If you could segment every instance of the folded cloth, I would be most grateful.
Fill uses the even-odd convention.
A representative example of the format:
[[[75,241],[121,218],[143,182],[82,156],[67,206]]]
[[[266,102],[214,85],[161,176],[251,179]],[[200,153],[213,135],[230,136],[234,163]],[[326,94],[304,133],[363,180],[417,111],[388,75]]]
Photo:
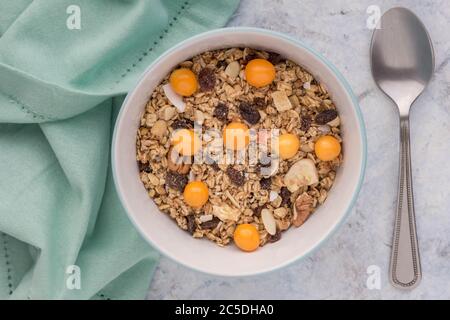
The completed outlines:
[[[152,61],[166,49],[191,35],[224,25],[238,5],[238,0],[211,1],[207,0],[13,0],[0,0],[0,299],[143,299],[159,255],[135,232],[120,204],[112,180],[110,164],[110,145],[114,120],[123,100],[123,96],[136,82],[138,77]]]

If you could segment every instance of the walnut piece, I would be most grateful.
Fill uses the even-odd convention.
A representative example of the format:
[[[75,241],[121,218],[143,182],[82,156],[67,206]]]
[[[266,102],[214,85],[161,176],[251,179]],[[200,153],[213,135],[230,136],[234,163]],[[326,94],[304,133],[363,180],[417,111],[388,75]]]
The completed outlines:
[[[305,192],[305,193],[301,194],[295,201],[293,210],[294,212],[294,216],[293,223],[295,227],[300,227],[308,218],[309,217],[313,210],[313,198]]]

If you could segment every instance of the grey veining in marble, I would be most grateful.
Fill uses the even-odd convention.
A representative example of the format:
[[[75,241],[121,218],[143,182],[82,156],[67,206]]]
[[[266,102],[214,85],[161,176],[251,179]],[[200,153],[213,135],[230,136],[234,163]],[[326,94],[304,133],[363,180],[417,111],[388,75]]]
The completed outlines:
[[[239,8],[228,26],[250,26],[266,28],[289,34],[309,44],[335,64],[351,84],[359,100],[366,124],[368,140],[368,160],[365,181],[358,200],[348,220],[320,249],[307,258],[288,267],[265,275],[238,279],[219,278],[198,273],[185,268],[163,257],[149,289],[148,299],[372,299],[450,299],[450,72],[450,0],[411,0],[407,1],[345,0],[322,1],[310,0],[242,0]],[[368,15],[365,10],[371,5],[378,5],[383,12],[394,6],[406,6],[418,14],[428,28],[435,46],[437,67],[435,77],[427,90],[416,103],[411,115],[413,168],[417,221],[424,279],[418,288],[410,292],[405,292],[392,288],[388,282],[388,268],[396,199],[398,160],[398,120],[391,102],[377,89],[370,75],[369,48],[372,31],[365,26]],[[369,290],[366,285],[367,275],[366,270],[371,265],[379,266],[381,273],[381,289]]]

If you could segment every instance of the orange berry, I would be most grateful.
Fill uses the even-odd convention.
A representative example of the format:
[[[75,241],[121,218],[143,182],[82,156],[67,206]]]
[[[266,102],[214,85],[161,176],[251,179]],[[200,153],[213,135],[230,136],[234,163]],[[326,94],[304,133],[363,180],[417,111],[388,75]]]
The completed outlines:
[[[249,135],[249,129],[247,125],[243,123],[239,122],[232,122],[225,127],[223,131],[223,141],[226,148],[232,150],[241,150],[247,147],[249,143],[250,136]]]
[[[276,141],[277,143],[278,141],[278,145],[275,143],[278,148],[278,152],[279,156],[283,159],[289,159],[295,156],[297,153],[300,147],[300,141],[299,139],[296,135],[288,133],[286,134],[281,134]]]
[[[237,247],[244,251],[250,252],[255,250],[259,247],[260,239],[259,233],[255,226],[251,224],[241,224],[236,227],[234,234],[234,241]]]
[[[209,193],[207,185],[201,181],[192,181],[187,184],[185,188],[183,193],[184,201],[190,206],[197,209],[200,208],[208,201]]]
[[[255,59],[250,61],[247,65],[245,69],[245,74],[247,82],[251,85],[258,88],[268,85],[275,79],[275,68],[272,63],[264,59]]]
[[[174,70],[171,74],[169,80],[171,86],[176,93],[183,96],[190,96],[196,91],[198,86],[198,82],[196,77],[194,73],[189,69],[185,68],[179,68],[181,69]]]
[[[173,146],[175,151],[184,156],[191,156],[195,154],[199,150],[201,146],[201,141],[192,129],[181,129],[174,131],[174,132],[171,138],[171,143]]]
[[[316,155],[320,160],[325,161],[329,161],[333,160],[338,157],[341,151],[341,147],[340,143],[335,137],[327,135],[328,136],[323,136],[318,139],[315,144],[315,151]]]

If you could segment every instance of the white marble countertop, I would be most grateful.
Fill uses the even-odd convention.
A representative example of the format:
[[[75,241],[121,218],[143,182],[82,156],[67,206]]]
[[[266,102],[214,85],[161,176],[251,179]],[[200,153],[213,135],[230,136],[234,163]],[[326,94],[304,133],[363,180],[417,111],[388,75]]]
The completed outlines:
[[[368,160],[365,181],[356,205],[346,223],[316,252],[303,260],[283,269],[268,274],[248,278],[230,279],[204,275],[188,269],[166,258],[162,258],[149,289],[148,299],[379,299],[450,299],[450,144],[450,34],[448,30],[450,23],[450,8],[448,0],[411,0],[405,1],[383,0],[339,0],[327,1],[305,0],[243,0],[228,26],[250,26],[266,28],[286,33],[303,40],[325,56],[341,71],[350,83],[359,100],[366,124],[368,140]],[[367,28],[366,21],[369,16],[366,11],[370,5],[378,5],[383,12],[394,6],[406,6],[419,15],[428,29],[434,42],[436,54],[436,74],[430,86],[415,104],[411,117],[413,168],[417,220],[423,272],[423,279],[419,287],[409,292],[400,291],[390,286],[388,279],[388,267],[395,209],[398,165],[398,120],[393,105],[376,87],[371,77],[369,63],[369,47],[372,31]],[[367,268],[372,265],[380,267],[381,289],[367,289],[366,282],[368,277]]]

